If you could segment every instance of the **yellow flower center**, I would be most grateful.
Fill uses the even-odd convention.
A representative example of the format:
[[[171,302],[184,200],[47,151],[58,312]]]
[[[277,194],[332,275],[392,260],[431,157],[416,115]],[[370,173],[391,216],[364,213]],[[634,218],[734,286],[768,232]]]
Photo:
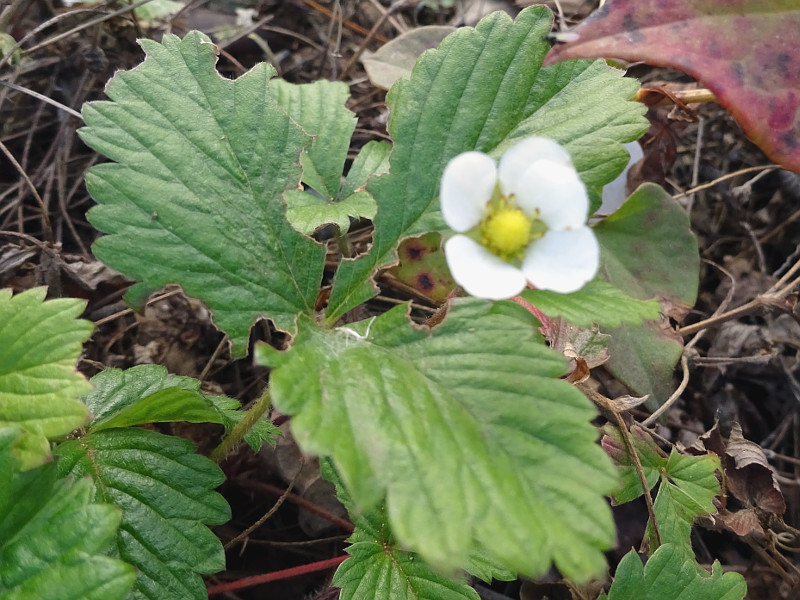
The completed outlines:
[[[490,213],[481,225],[481,240],[483,245],[499,256],[505,259],[513,258],[526,248],[531,239],[531,232],[532,220],[523,213],[521,209],[504,206]]]

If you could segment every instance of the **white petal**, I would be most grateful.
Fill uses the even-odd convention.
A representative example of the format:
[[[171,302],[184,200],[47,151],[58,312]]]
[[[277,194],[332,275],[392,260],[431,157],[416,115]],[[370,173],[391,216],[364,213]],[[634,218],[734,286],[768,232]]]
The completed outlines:
[[[540,160],[547,160],[559,163],[567,166],[571,164],[569,155],[564,148],[552,139],[540,137],[530,137],[513,146],[502,155],[499,166],[499,177],[501,184],[501,188],[506,195],[517,194],[518,187],[524,173],[531,165]]]
[[[448,265],[455,281],[464,288],[466,292],[475,297],[496,300],[509,298],[517,295],[525,288],[526,282],[525,277],[520,269],[503,261],[474,240],[462,235],[457,235],[445,242],[445,253]]]
[[[570,293],[578,290],[595,276],[599,265],[599,245],[593,232],[587,225],[570,231],[549,231],[540,239],[532,243],[527,252],[521,269],[528,280],[539,289],[565,293]]]
[[[444,220],[451,229],[458,232],[466,231],[477,225],[487,213],[487,204],[491,198],[497,181],[497,169],[494,160],[486,154],[475,151],[459,154],[449,162],[443,173],[440,191],[440,204]]]
[[[526,170],[522,177],[516,197],[517,205],[528,214],[532,214],[538,209],[540,219],[552,230],[560,231],[578,228],[586,223],[590,204],[586,189],[574,168],[547,160],[540,160]]]

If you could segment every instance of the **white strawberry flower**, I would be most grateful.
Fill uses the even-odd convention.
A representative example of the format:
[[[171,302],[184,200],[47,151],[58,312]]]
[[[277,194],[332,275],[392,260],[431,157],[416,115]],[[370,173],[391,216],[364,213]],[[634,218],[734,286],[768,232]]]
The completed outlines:
[[[475,151],[465,152],[452,159],[444,170],[440,191],[440,202],[444,220],[457,234],[445,242],[445,254],[453,279],[474,297],[497,300],[516,296],[530,283],[538,289],[567,293],[577,291],[597,274],[599,263],[599,245],[593,232],[586,224],[589,208],[587,191],[564,148],[549,138],[531,137],[513,146],[501,158],[498,166],[489,155]]]

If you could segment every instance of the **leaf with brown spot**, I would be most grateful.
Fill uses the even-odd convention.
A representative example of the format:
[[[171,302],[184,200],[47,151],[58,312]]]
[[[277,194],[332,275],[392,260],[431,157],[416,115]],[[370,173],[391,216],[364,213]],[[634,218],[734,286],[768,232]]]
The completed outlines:
[[[735,2],[720,0],[610,0],[575,29],[578,39],[556,48],[546,57],[545,65],[572,58],[615,58],[680,69],[694,77],[714,92],[721,104],[728,109],[750,138],[774,161],[791,170],[800,171],[800,36],[800,2],[796,0],[739,0]]]

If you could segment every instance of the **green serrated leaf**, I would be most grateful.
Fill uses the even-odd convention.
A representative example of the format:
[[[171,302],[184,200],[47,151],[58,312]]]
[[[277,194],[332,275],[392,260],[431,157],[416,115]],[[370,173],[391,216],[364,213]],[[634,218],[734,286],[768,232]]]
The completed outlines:
[[[681,549],[693,559],[694,555],[691,547],[690,534],[692,523],[696,517],[717,512],[712,500],[720,492],[720,485],[714,473],[720,469],[720,460],[716,455],[694,456],[683,456],[673,450],[662,472],[662,480],[654,504],[654,510],[663,544],[671,544],[677,549]],[[651,522],[648,522],[645,537],[649,542],[651,550],[659,547]]]
[[[540,70],[542,59],[550,46],[544,41],[553,15],[545,7],[535,6],[524,9],[513,23],[504,12],[491,13],[474,28],[462,28],[446,38],[437,49],[428,51],[419,59],[409,80],[398,80],[386,98],[391,111],[389,130],[394,141],[389,174],[373,179],[368,185],[378,204],[372,252],[358,260],[342,264],[337,273],[326,320],[331,324],[347,311],[375,294],[369,279],[375,268],[389,261],[396,243],[405,235],[440,229],[437,197],[440,179],[447,162],[462,151],[479,150],[496,156],[520,138],[532,135],[550,136],[566,146],[595,203],[599,206],[600,188],[620,174],[629,157],[621,143],[638,138],[648,127],[642,104],[628,101],[638,85],[600,62],[574,66],[569,73],[562,67]]]
[[[19,426],[25,430],[25,436],[15,444],[15,452],[22,469],[31,468],[45,461],[50,455],[48,440],[66,434],[85,423],[89,412],[76,398],[92,389],[85,378],[74,369],[82,350],[82,344],[91,334],[93,327],[90,322],[77,319],[85,307],[85,301],[74,299],[57,299],[45,301],[46,288],[35,288],[13,296],[10,289],[0,290],[0,427]]]
[[[341,588],[340,600],[358,600],[364,598],[379,600],[393,600],[401,598],[411,600],[479,600],[477,593],[463,582],[459,582],[443,577],[413,554],[386,546],[383,540],[374,538],[362,530],[357,530],[349,540],[351,544],[347,550],[352,557],[343,562],[336,571],[332,584]]]
[[[22,433],[19,428],[0,428],[0,596],[5,600],[121,600],[127,596],[133,585],[134,571],[131,566],[102,554],[115,535],[120,521],[120,513],[115,507],[105,504],[96,504],[91,501],[93,485],[89,480],[57,480],[55,464],[51,463],[19,474],[12,452],[15,442]]]
[[[189,441],[142,429],[110,429],[89,434],[77,440],[65,442],[56,448],[58,470],[62,476],[89,477],[96,483],[94,500],[115,504],[122,510],[122,521],[114,544],[117,555],[136,568],[136,584],[130,599],[187,600],[206,600],[206,589],[199,574],[214,573],[224,568],[224,554],[220,541],[206,526],[225,523],[230,517],[230,510],[224,498],[212,490],[223,482],[224,475],[217,465],[197,453]]]
[[[534,135],[552,138],[565,147],[589,192],[592,213],[600,206],[603,186],[612,181],[621,173],[629,159],[629,154],[622,144],[638,139],[647,129],[648,123],[644,116],[646,109],[641,103],[629,101],[639,88],[639,83],[634,79],[624,77],[624,72],[610,67],[603,61],[575,60],[548,66],[541,69],[531,90],[525,112],[525,118],[496,150],[496,157],[521,139]]]
[[[340,191],[339,198],[346,198],[365,186],[370,177],[386,173],[389,168],[389,158],[391,151],[391,145],[387,142],[373,140],[366,143],[353,161],[350,169]]]
[[[617,569],[614,582],[609,591],[608,600],[632,600],[636,599],[659,600],[742,600],[747,590],[745,580],[740,574],[732,572],[723,573],[719,562],[714,563],[711,574],[693,569],[687,569],[683,552],[669,544],[665,544],[652,555],[644,566],[636,552],[632,551],[624,556]]]
[[[350,95],[347,85],[341,82],[319,81],[309,84],[293,84],[280,79],[272,79],[269,84],[270,91],[277,102],[306,133],[314,137],[312,144],[301,157],[301,163],[304,168],[302,181],[329,201],[337,198],[351,137],[356,125],[356,115],[343,106]]]
[[[105,263],[139,281],[128,293],[129,302],[140,303],[147,294],[169,283],[179,283],[188,294],[205,302],[213,312],[215,323],[232,338],[234,356],[244,356],[250,327],[261,316],[273,319],[280,329],[294,331],[297,314],[313,312],[324,263],[325,249],[293,229],[284,218],[283,192],[296,187],[302,175],[298,157],[311,140],[272,99],[268,86],[275,69],[261,63],[233,82],[221,77],[215,69],[215,47],[204,34],[193,32],[180,41],[175,35],[165,35],[161,45],[151,40],[140,41],[147,55],[143,63],[133,70],[117,72],[105,90],[112,101],[86,103],[82,112],[87,126],[79,131],[82,139],[91,147],[116,162],[94,166],[86,176],[88,189],[98,205],[88,212],[91,223],[107,235],[94,242],[94,253]]]
[[[609,281],[638,299],[657,298],[662,302],[662,313],[680,321],[695,302],[699,279],[699,255],[697,241],[691,230],[685,210],[660,187],[652,184],[644,184],[637,189],[620,209],[594,228],[601,247],[601,274]],[[610,371],[638,394],[651,396],[648,406],[655,408],[668,398],[673,388],[673,372],[683,350],[682,340],[664,316],[660,323],[650,323],[642,327],[623,326],[613,331],[609,349],[610,360],[605,364]]]
[[[625,322],[638,323],[646,319],[657,319],[659,315],[659,305],[655,300],[645,301],[632,298],[616,287],[601,279],[597,278],[588,283],[579,291],[569,294],[562,294],[550,291],[534,289],[527,289],[522,292],[521,296],[549,317],[561,317],[573,324],[582,327],[590,327],[595,323],[609,327],[615,327]]]
[[[405,307],[398,307],[378,317],[331,332],[310,324],[303,326],[293,348],[284,354],[261,346],[258,359],[275,367],[270,379],[275,406],[292,417],[293,433],[306,451],[331,457],[359,511],[367,511],[386,497],[389,523],[400,544],[417,552],[436,567],[449,570],[468,567],[471,552],[485,552],[505,568],[531,575],[545,572],[553,560],[567,577],[583,579],[606,568],[602,551],[615,536],[604,494],[616,487],[616,472],[595,442],[596,433],[590,423],[596,411],[578,390],[558,378],[566,369],[564,359],[544,346],[539,335],[512,317],[490,313],[491,304],[468,299],[453,306],[446,320],[432,332],[413,327],[404,316]]]
[[[159,365],[139,365],[126,370],[106,369],[91,379],[95,389],[82,399],[93,416],[88,430],[95,432],[105,429],[161,422],[219,423],[229,430],[245,416],[246,412],[238,410],[241,404],[234,399],[223,397],[209,397],[200,392],[201,382],[194,378],[170,375],[165,368]],[[281,432],[267,420],[261,419],[244,440],[257,452],[265,440],[274,446],[276,436]]]

